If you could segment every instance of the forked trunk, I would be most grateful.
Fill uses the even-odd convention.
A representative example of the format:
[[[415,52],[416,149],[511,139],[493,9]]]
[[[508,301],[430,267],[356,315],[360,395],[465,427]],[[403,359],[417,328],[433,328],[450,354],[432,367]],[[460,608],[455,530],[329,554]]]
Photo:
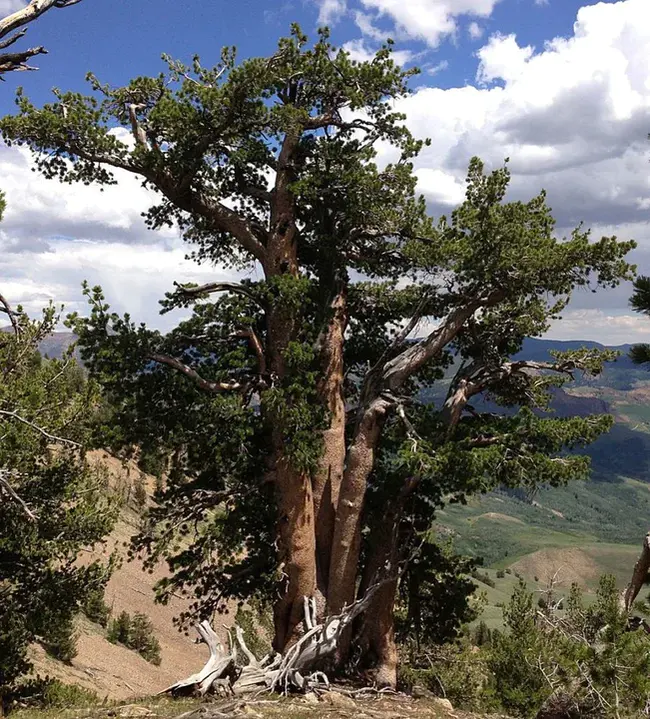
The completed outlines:
[[[340,612],[346,604],[350,604],[354,600],[361,539],[361,520],[368,479],[374,466],[375,452],[382,428],[388,403],[381,399],[375,399],[364,412],[358,423],[354,438],[347,454],[347,463],[344,472],[336,515],[328,586],[327,605],[327,614],[335,614]]]

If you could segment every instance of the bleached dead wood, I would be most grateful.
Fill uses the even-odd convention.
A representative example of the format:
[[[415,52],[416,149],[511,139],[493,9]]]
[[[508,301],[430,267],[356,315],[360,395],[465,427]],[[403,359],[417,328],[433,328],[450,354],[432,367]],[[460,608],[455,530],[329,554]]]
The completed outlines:
[[[202,621],[196,628],[202,639],[208,646],[210,654],[208,661],[201,671],[164,689],[161,693],[169,693],[173,695],[196,694],[203,696],[209,691],[215,681],[229,675],[234,667],[234,658],[232,654],[225,653],[217,635],[207,621]]]
[[[650,569],[650,531],[644,538],[642,549],[641,553],[634,567],[632,576],[623,596],[622,601],[623,608],[628,614],[631,610],[634,602],[646,580]]]
[[[282,655],[271,654],[259,660],[248,647],[242,629],[235,625],[236,644],[231,638],[230,653],[225,654],[216,634],[208,622],[204,621],[197,625],[197,630],[210,649],[210,658],[201,671],[164,689],[161,693],[206,695],[216,681],[239,673],[232,686],[232,692],[237,695],[270,691],[280,691],[285,693],[291,690],[303,691],[311,687],[328,688],[329,679],[322,669],[328,659],[333,656],[343,633],[351,624],[355,618],[367,608],[383,581],[368,589],[364,597],[344,609],[340,614],[328,617],[318,624],[316,616],[316,601],[312,598],[304,598],[304,620],[305,634]],[[248,662],[236,670],[235,666],[238,655],[237,645]]]

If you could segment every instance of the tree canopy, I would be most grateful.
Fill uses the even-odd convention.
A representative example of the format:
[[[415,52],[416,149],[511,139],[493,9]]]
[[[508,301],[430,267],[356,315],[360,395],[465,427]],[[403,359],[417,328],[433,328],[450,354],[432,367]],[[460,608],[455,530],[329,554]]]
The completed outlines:
[[[508,201],[508,165],[487,173],[479,158],[470,160],[465,201],[449,217],[431,218],[417,190],[412,161],[424,143],[412,137],[391,101],[406,94],[411,74],[394,65],[390,42],[371,61],[357,62],[331,44],[325,30],[312,45],[296,26],[271,57],[237,61],[234,49],[224,49],[220,64],[207,70],[196,57],[190,67],[168,59],[168,71],[114,89],[91,75],[92,96],[57,91],[54,102],[39,109],[21,94],[17,114],[0,122],[6,141],[30,146],[42,173],[65,182],[113,183],[115,168],[137,175],[160,199],[145,215],[149,228],[178,225],[196,262],[261,268],[261,279],[193,286],[181,283],[162,300],[162,312],[191,309],[191,314],[166,335],[112,313],[100,288],[86,288],[91,316],[71,318],[91,375],[100,380],[115,403],[115,445],[136,445],[169,463],[167,485],[134,549],[168,559],[173,575],[160,586],[162,600],[178,588],[195,596],[194,614],[206,618],[228,598],[259,595],[274,603],[275,647],[282,652],[299,632],[305,597],[315,599],[321,614],[334,614],[380,581],[371,609],[355,629],[360,661],[375,665],[377,682],[395,684],[394,606],[397,586],[414,622],[444,562],[430,537],[435,508],[494,487],[561,483],[588,475],[588,460],[565,450],[591,442],[611,425],[608,417],[558,419],[540,416],[551,388],[570,380],[574,371],[597,372],[608,355],[592,351],[564,353],[550,362],[512,361],[525,337],[542,335],[561,313],[576,287],[613,287],[634,273],[625,256],[635,243],[606,237],[594,241],[582,226],[558,239],[544,192],[527,201]],[[481,393],[522,411],[508,418],[477,413],[470,400]],[[420,390],[434,382],[443,387],[444,400],[431,406],[420,401]],[[429,554],[429,571],[416,571],[413,558]],[[337,657],[342,663],[349,654],[345,641]],[[393,160],[380,163],[380,146]]]

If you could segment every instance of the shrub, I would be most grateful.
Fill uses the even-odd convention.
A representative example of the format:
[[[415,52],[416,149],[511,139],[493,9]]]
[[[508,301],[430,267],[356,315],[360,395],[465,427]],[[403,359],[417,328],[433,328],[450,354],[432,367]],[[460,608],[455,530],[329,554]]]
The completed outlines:
[[[78,634],[75,629],[73,618],[67,618],[59,621],[55,620],[49,629],[42,643],[48,654],[54,658],[65,663],[70,664],[72,660],[77,654],[77,644]]]
[[[160,645],[154,634],[153,626],[149,618],[144,613],[137,613],[132,617],[124,610],[110,624],[106,638],[113,643],[119,643],[139,653],[144,659],[157,666],[161,663]]]
[[[498,570],[496,574],[497,578],[502,579],[505,577],[505,574],[504,570]]]
[[[160,665],[161,661],[160,645],[154,634],[153,626],[149,618],[145,614],[137,613],[132,617],[129,636],[128,647],[136,651],[145,659],[156,666]]]
[[[424,687],[437,696],[449,699],[453,705],[472,710],[486,709],[490,704],[488,689],[488,674],[483,653],[474,651],[465,643],[456,642],[451,644],[428,648],[420,655],[400,664],[398,680],[399,689],[410,691],[417,685]],[[425,661],[429,665],[425,668],[421,668]]]
[[[496,584],[492,578],[485,572],[482,572],[476,569],[471,572],[471,576],[475,579],[492,588],[495,588]]]
[[[117,618],[112,620],[108,629],[107,640],[115,644],[120,643],[128,647],[128,645],[131,627],[131,617],[126,611],[122,611]]]
[[[90,592],[82,608],[84,614],[89,620],[96,623],[105,628],[108,626],[109,619],[111,614],[111,610],[104,600],[104,593],[103,589],[98,589]]]

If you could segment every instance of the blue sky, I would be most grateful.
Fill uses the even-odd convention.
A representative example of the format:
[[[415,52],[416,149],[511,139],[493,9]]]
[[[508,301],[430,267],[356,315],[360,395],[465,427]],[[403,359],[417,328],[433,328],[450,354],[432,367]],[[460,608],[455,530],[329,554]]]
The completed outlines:
[[[196,52],[206,66],[216,62],[222,45],[236,45],[241,56],[262,55],[274,52],[278,37],[288,34],[290,23],[296,21],[309,33],[319,26],[322,5],[314,0],[290,0],[275,2],[259,0],[85,0],[81,4],[59,11],[51,11],[30,27],[26,40],[30,46],[44,44],[50,53],[35,60],[42,72],[8,76],[0,96],[0,113],[12,112],[14,88],[22,84],[36,103],[48,101],[52,86],[83,91],[85,72],[92,71],[111,84],[124,84],[135,75],[157,74],[162,68],[161,52],[188,61]],[[406,49],[418,55],[411,64],[420,66],[424,72],[415,83],[446,88],[474,83],[477,65],[475,54],[483,39],[493,33],[516,33],[519,44],[541,47],[548,38],[571,35],[578,10],[584,3],[579,0],[551,0],[541,3],[530,0],[500,0],[489,17],[465,15],[459,17],[457,34],[442,38],[437,49],[397,32],[390,16],[381,17],[375,26],[387,36],[396,38],[398,51]],[[348,13],[332,17],[332,40],[340,45],[362,35],[353,18],[358,6],[351,6]],[[482,38],[472,39],[467,30],[474,21],[483,30]],[[449,67],[431,76],[425,70],[447,62]],[[368,47],[376,47],[378,42],[370,42]]]
[[[650,119],[650,0],[593,3],[585,0],[288,0],[274,3],[257,0],[85,0],[65,10],[52,10],[31,26],[24,44],[48,46],[49,54],[35,59],[39,72],[10,74],[0,88],[0,113],[12,112],[15,88],[20,84],[37,104],[48,101],[52,87],[85,91],[84,75],[90,70],[109,83],[122,84],[135,75],[159,73],[162,52],[187,61],[197,52],[206,66],[217,60],[221,46],[236,44],[241,56],[270,54],[293,20],[311,34],[324,21],[332,27],[332,40],[359,58],[370,56],[385,36],[393,37],[400,60],[420,66],[423,73],[413,81],[414,94],[398,103],[416,137],[431,136],[432,144],[417,161],[418,186],[434,215],[447,212],[463,198],[465,170],[470,157],[477,153],[492,167],[511,157],[512,197],[528,198],[545,188],[563,234],[583,219],[596,235],[607,234],[636,238],[640,245],[634,258],[642,271],[650,274]],[[0,145],[0,186],[7,192],[9,208],[0,231],[0,270],[4,294],[34,310],[50,297],[65,302],[70,309],[81,308],[79,286],[82,279],[101,284],[114,307],[163,328],[175,318],[157,316],[157,301],[175,281],[203,281],[228,277],[223,268],[191,265],[183,260],[185,249],[174,231],[151,233],[144,228],[140,214],[152,200],[132,177],[121,177],[118,187],[106,189],[63,186],[32,173],[29,152]],[[644,340],[650,335],[646,320],[628,311],[629,286],[601,294],[579,293],[551,337],[592,339],[615,343]],[[0,0],[0,16],[24,4],[27,0]]]

